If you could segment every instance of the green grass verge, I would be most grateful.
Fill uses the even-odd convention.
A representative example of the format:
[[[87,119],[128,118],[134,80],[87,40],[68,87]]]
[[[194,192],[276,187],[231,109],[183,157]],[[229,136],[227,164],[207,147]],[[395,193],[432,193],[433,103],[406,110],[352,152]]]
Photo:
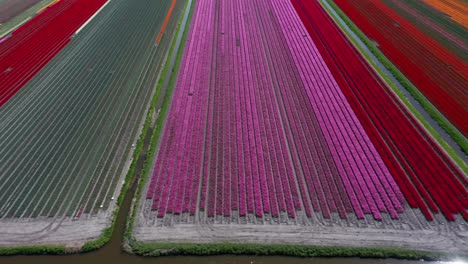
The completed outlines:
[[[169,82],[154,128],[143,169],[141,174],[137,189],[134,196],[136,199],[131,211],[131,216],[127,222],[127,226],[124,237],[125,241],[124,242],[133,250],[134,240],[132,237],[132,231],[141,194],[148,179],[148,175],[151,170],[156,152],[157,147],[162,131],[164,120],[167,114],[168,108],[170,105],[170,99],[172,95],[177,77],[177,73],[179,69],[189,29],[189,25],[193,14],[195,0],[192,3],[187,20],[187,24],[181,40],[181,44],[177,52],[175,50],[175,41],[169,50],[168,59],[172,56],[175,51],[177,54],[173,72],[169,73],[170,62],[167,60],[164,66],[157,88],[157,93],[159,94],[166,79],[169,77]],[[174,42],[181,29],[181,25],[183,18],[183,13],[176,28]],[[156,110],[155,105],[157,101],[154,97],[150,110],[150,115],[151,117]],[[187,1],[183,9],[184,11],[186,8],[188,3]]]
[[[468,141],[428,100],[389,60],[374,44],[344,13],[333,1],[327,0],[319,0],[329,4],[336,13],[345,23],[359,38],[367,47],[371,52],[393,76],[410,94],[423,108],[440,127],[444,129],[465,154],[468,154]],[[466,164],[460,156],[454,150],[429,123],[406,97],[405,95],[379,67],[353,37],[349,35],[343,27],[337,20],[336,14],[335,16],[324,3],[321,4],[336,23],[348,37],[348,38],[378,73],[387,84],[399,98],[430,134],[460,168],[466,174],[468,174],[468,168]]]
[[[0,256],[9,256],[22,254],[23,255],[62,255],[70,252],[67,250],[65,246],[56,245],[58,246],[50,245],[38,245],[36,246],[24,246],[4,247],[0,247]]]
[[[116,216],[118,212],[118,208],[113,214],[112,223],[110,227],[106,228],[98,239],[89,241],[84,244],[81,248],[79,252],[84,253],[96,250],[102,247],[108,242],[109,242],[112,236],[115,224],[115,222]]]
[[[418,260],[422,259],[427,260],[441,260],[453,257],[448,255],[423,251],[417,251],[399,248],[369,247],[364,248],[358,247],[319,246],[299,245],[281,245],[277,244],[269,245],[256,244],[220,243],[197,244],[193,243],[133,243],[133,251],[136,255],[157,257],[160,256],[183,255],[205,256],[210,255],[258,255],[269,256],[273,255],[303,257],[351,257],[374,258],[393,258]]]

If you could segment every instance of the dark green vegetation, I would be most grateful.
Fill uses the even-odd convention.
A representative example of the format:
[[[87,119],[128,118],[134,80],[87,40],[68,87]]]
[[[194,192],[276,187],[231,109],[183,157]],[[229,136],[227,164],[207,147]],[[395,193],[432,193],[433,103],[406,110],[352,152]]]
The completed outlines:
[[[112,219],[112,221],[111,226],[105,229],[101,236],[98,239],[86,242],[81,248],[78,252],[84,253],[99,249],[109,242],[112,236],[114,230],[116,215],[115,213]],[[117,213],[119,209],[116,209]],[[122,195],[124,195],[123,192]],[[20,253],[23,254],[25,253]]]
[[[368,48],[394,77],[413,97],[424,109],[440,127],[444,129],[447,133],[456,143],[465,154],[468,154],[468,142],[464,136],[438,111],[416,87],[392,64],[382,53],[376,46],[339,8],[333,1],[324,0],[327,1],[334,10],[352,31],[365,43]],[[452,151],[448,150],[446,146],[443,147],[462,169],[466,173],[466,167],[462,165],[465,163]],[[432,134],[440,142],[442,139],[437,135]]]
[[[136,243],[134,246],[134,253],[144,256],[158,256],[181,255],[218,255],[222,254],[239,255],[274,255],[304,257],[351,257],[374,258],[395,258],[421,260],[419,259],[430,260],[443,259],[450,256],[445,256],[429,252],[417,251],[395,248],[368,248],[346,247],[324,246],[286,245],[271,245],[249,244],[224,243],[216,244],[198,244],[168,243],[140,244]]]
[[[45,246],[41,245],[39,246],[28,246],[6,247],[0,247],[0,256],[8,256],[21,254],[26,255],[58,255],[65,254],[69,251],[63,246],[55,246],[49,245]]]

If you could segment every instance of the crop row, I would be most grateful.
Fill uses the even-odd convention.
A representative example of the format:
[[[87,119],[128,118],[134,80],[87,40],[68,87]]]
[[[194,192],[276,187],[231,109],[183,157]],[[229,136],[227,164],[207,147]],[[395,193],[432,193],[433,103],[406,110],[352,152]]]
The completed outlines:
[[[282,212],[294,218],[297,211],[304,211],[309,218],[316,212],[328,219],[335,212],[342,218],[347,218],[347,213],[354,213],[359,219],[370,213],[376,219],[382,219],[382,211],[396,218],[403,209],[401,202],[405,200],[396,183],[374,147],[330,72],[289,1],[280,0],[246,1],[206,1],[198,1],[170,111],[147,195],[158,215],[204,212],[209,218],[218,215],[230,216],[234,210],[241,216],[252,214],[261,217],[268,213],[277,218]]]
[[[420,90],[466,137],[468,133],[468,126],[465,118],[467,110],[467,90],[468,84],[464,62],[444,48],[413,25],[401,17],[382,2],[369,0],[352,2],[337,0],[336,3],[367,36],[377,42],[380,49]]]
[[[381,81],[335,24],[317,1],[311,1],[293,0],[294,5],[312,38],[317,44],[320,51],[350,104],[405,196],[410,206],[414,208],[420,208],[428,220],[434,219],[431,212],[436,213],[441,211],[448,220],[455,220],[454,214],[461,214],[465,220],[468,219],[467,207],[468,203],[467,181],[464,175],[460,172],[427,134]]]
[[[78,28],[98,10],[107,0],[94,0],[90,1],[76,0],[63,0],[52,6],[45,11],[34,18],[12,33],[13,35],[0,44],[0,73],[2,73],[2,81],[0,84],[0,106],[4,105],[15,93],[19,90],[66,45],[70,42],[70,38]]]

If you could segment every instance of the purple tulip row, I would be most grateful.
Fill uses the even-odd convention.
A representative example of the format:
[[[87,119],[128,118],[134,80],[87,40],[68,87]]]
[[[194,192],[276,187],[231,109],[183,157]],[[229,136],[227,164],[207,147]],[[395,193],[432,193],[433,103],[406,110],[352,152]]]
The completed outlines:
[[[242,217],[250,213],[260,217],[267,213],[277,218],[282,211],[293,218],[297,211],[304,211],[308,217],[320,212],[324,218],[330,218],[332,213],[338,213],[341,218],[347,218],[347,213],[355,213],[358,218],[363,218],[365,214],[373,214],[376,219],[381,219],[381,212],[386,212],[396,219],[403,208],[401,203],[405,199],[355,116],[314,44],[310,38],[288,0],[235,1],[199,0],[196,4],[193,21],[190,29],[173,100],[147,195],[153,202],[152,207],[161,218],[166,214],[195,213],[197,209],[212,217],[219,215],[229,216],[236,210]]]

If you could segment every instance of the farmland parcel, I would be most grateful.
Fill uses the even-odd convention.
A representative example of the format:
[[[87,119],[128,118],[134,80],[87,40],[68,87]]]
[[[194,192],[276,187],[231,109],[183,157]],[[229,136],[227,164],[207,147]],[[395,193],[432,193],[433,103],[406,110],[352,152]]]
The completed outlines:
[[[365,246],[403,246],[414,249],[454,252],[462,252],[468,248],[466,222],[468,218],[466,177],[446,156],[401,104],[344,36],[317,1],[262,0],[258,1],[223,1],[201,0],[196,2],[193,18],[170,110],[153,169],[142,196],[133,235],[137,242],[154,243],[191,243],[230,242],[246,243]]]
[[[154,44],[164,22],[170,3],[145,0],[128,1],[113,0],[71,40],[64,38],[70,43],[21,89],[0,107],[0,246],[39,244],[62,244],[80,247],[84,241],[97,238],[105,228],[110,226],[113,212],[129,165],[133,149],[156,85],[157,78],[165,59],[181,9],[183,1],[176,5],[165,32],[158,45]],[[50,60],[50,54],[45,57],[36,56],[56,43],[39,43],[43,48],[36,51],[36,38],[19,38],[25,35],[38,33],[47,29],[45,35],[66,34],[68,28],[39,23],[44,26],[31,31],[29,27],[22,28],[1,46],[3,52],[20,47],[31,54],[20,61],[13,59],[6,61],[0,58],[1,64],[15,63],[11,70],[2,73],[2,80],[13,80],[16,75],[30,71],[23,78],[30,76],[46,60]],[[87,10],[100,1],[63,0],[58,7],[62,7],[61,12],[68,12],[70,6],[75,7],[74,15],[78,15],[80,10]],[[36,18],[62,16],[55,5]],[[27,42],[13,47],[9,42],[19,40]],[[8,88],[2,81],[2,87]]]

